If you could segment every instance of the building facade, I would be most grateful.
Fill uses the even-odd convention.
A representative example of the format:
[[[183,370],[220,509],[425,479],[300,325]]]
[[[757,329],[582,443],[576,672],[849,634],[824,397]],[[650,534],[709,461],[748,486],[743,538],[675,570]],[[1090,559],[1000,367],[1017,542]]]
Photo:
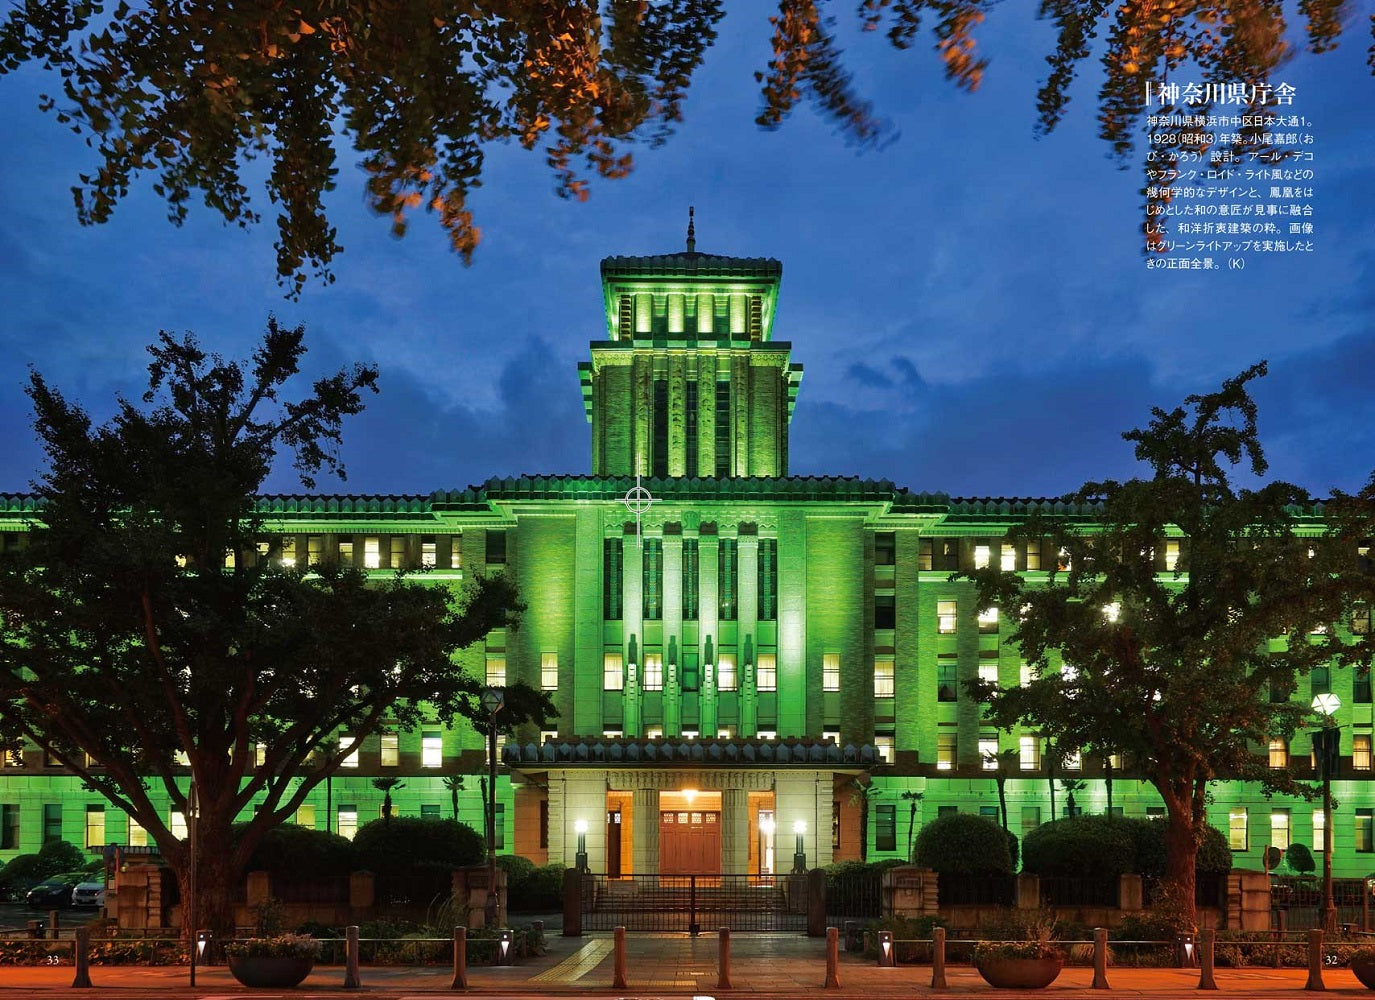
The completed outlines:
[[[971,584],[949,579],[953,571],[992,566],[1036,580],[1052,555],[1034,541],[1009,545],[1005,532],[1040,506],[1054,501],[955,498],[857,478],[789,476],[788,429],[803,372],[773,328],[782,272],[777,260],[699,254],[690,238],[685,253],[606,259],[601,266],[606,328],[579,372],[592,439],[591,475],[497,478],[470,489],[416,496],[280,496],[261,499],[269,527],[283,537],[282,558],[301,565],[337,561],[380,575],[422,566],[437,587],[503,571],[517,583],[528,608],[519,630],[498,630],[459,656],[461,667],[497,686],[520,679],[551,693],[559,711],[554,729],[512,732],[500,751],[498,850],[572,866],[584,852],[590,869],[617,875],[652,872],[770,873],[846,859],[905,857],[921,824],[950,810],[997,814],[993,756],[1015,750],[1017,766],[1006,782],[1010,824],[1018,835],[1070,810],[1099,813],[1107,808],[1106,761],[1071,753],[1052,775],[1046,746],[1035,732],[993,730],[962,684],[972,678],[1022,684],[1028,672],[995,609],[980,611]],[[378,733],[299,813],[298,822],[347,834],[380,813],[374,776],[405,777],[393,800],[402,814],[458,817],[481,830],[480,776],[487,768],[482,738],[469,726]],[[0,772],[0,861],[59,837],[79,844],[140,843],[143,833],[32,749],[6,758]],[[1368,673],[1332,669],[1306,678],[1295,698],[1330,689],[1342,698],[1343,779],[1336,783],[1334,870],[1340,876],[1363,876],[1375,868],[1371,786],[1373,707]],[[1321,808],[1300,799],[1264,798],[1254,786],[1220,783],[1209,816],[1229,836],[1240,867],[1258,867],[1265,846],[1322,845]],[[1158,798],[1127,761],[1113,761],[1113,809],[1131,816],[1163,813]],[[18,545],[33,499],[0,496],[0,539]],[[1310,756],[1306,735],[1292,744],[1255,748],[1278,765]],[[1158,572],[1172,575],[1183,539],[1168,539],[1158,552]],[[465,776],[456,800],[443,779]]]

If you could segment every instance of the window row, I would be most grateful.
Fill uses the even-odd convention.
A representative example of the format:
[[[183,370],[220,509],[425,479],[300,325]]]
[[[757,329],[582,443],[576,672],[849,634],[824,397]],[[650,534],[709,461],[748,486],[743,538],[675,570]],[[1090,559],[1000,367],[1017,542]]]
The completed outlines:
[[[1375,811],[1370,808],[1355,808],[1353,818],[1353,848],[1358,853],[1375,853]],[[1268,840],[1265,845],[1287,850],[1293,842],[1292,810],[1287,808],[1271,808],[1269,821]],[[1250,817],[1246,808],[1239,807],[1228,810],[1228,846],[1234,851],[1250,851]],[[1324,811],[1320,808],[1313,808],[1311,814],[1311,851],[1319,855],[1324,851],[1326,832]]]
[[[1372,734],[1367,732],[1351,734],[1350,754],[1351,768],[1356,771],[1368,771],[1372,769]],[[1288,742],[1280,737],[1269,741],[1268,750],[1268,764],[1273,769],[1282,769],[1290,767],[1292,759]],[[1315,771],[1319,769],[1319,763],[1316,748],[1312,748],[1309,755],[1308,766]]]
[[[705,662],[699,671],[699,655],[697,649],[684,650],[679,683],[683,691],[699,691],[703,680],[714,683],[718,691],[739,691],[741,677],[735,651],[720,650],[715,657],[715,663]],[[663,656],[659,651],[646,651],[643,656],[643,664],[638,679],[640,689],[646,691],[663,691],[667,677]],[[753,665],[755,690],[761,692],[777,691],[776,653],[759,652]],[[607,651],[603,660],[603,689],[610,691],[624,690],[626,682],[626,668],[623,653]],[[557,688],[557,654],[542,654],[542,683],[547,691]],[[552,664],[546,672],[543,664]],[[674,667],[671,663],[667,670],[672,671]]]
[[[663,538],[639,539],[641,560],[641,616],[646,621],[662,620],[665,613]],[[740,594],[739,567],[739,539],[722,537],[717,544],[717,618],[723,621],[736,621],[739,616]],[[603,546],[603,618],[609,621],[620,621],[624,615],[625,538],[607,538]],[[756,584],[756,621],[772,621],[777,619],[778,593],[777,538],[759,538],[757,549]],[[700,540],[695,538],[681,539],[681,569],[680,574],[681,616],[685,621],[700,620]]]

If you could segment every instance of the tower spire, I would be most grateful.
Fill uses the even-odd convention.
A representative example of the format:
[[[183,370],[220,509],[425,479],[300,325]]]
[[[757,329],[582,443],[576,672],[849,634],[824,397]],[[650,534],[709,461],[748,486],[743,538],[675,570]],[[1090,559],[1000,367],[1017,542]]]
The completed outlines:
[[[689,220],[687,234],[686,249],[688,253],[696,253],[695,248],[696,242],[695,238],[694,215],[694,206],[689,206]]]

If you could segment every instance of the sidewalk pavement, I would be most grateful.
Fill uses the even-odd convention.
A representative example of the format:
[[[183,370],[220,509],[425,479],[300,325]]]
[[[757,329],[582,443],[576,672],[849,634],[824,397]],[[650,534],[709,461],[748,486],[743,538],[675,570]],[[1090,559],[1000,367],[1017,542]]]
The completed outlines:
[[[859,955],[841,952],[838,970],[839,989],[825,990],[825,941],[796,935],[736,934],[731,938],[731,990],[718,989],[718,941],[716,935],[638,934],[627,935],[627,988],[612,989],[613,942],[610,933],[574,938],[551,937],[547,954],[510,967],[473,966],[469,970],[469,995],[619,997],[690,996],[702,998],[744,993],[782,997],[814,996],[816,1000],[958,994],[1019,995],[1019,991],[992,990],[969,965],[947,967],[948,990],[932,991],[930,966],[916,965],[883,968]],[[189,987],[187,967],[92,966],[92,986],[104,997],[150,997],[303,996],[361,992],[378,999],[450,992],[452,970],[447,967],[365,966],[361,969],[361,990],[344,991],[342,966],[318,966],[304,984],[292,991],[246,990],[221,966],[199,967],[196,988]],[[1102,998],[1106,995],[1151,998],[1197,997],[1198,970],[1112,967],[1107,971],[1111,991],[1091,990],[1092,969],[1068,966],[1047,990],[1027,991],[1028,995]],[[0,967],[0,999],[7,995],[90,998],[93,991],[72,989],[73,967]],[[1243,997],[1267,996],[1303,990],[1308,974],[1302,969],[1219,968],[1215,976],[1221,992]],[[1330,969],[1323,972],[1327,992],[1367,992],[1348,969]]]

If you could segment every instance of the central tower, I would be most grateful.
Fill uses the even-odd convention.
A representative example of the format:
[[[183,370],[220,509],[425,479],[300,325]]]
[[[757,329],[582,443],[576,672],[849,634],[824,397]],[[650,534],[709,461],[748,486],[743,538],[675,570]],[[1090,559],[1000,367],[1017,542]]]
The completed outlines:
[[[591,360],[578,365],[587,417],[592,426],[592,472],[598,476],[696,477],[787,476],[788,427],[802,374],[801,366],[790,363],[790,344],[771,338],[782,266],[776,259],[731,257],[697,252],[691,220],[685,252],[661,255],[608,257],[600,263],[608,339],[591,343]]]

